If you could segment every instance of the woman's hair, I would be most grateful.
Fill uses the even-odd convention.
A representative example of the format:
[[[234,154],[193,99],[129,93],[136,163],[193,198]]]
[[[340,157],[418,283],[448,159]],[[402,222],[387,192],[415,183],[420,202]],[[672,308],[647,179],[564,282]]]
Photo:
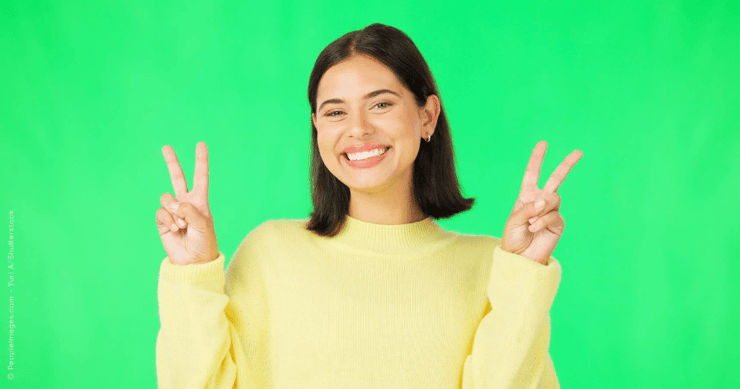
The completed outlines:
[[[425,60],[412,40],[402,30],[375,22],[361,30],[349,32],[328,45],[318,56],[309,79],[308,96],[312,114],[316,113],[318,83],[326,71],[338,63],[356,55],[364,54],[379,60],[393,71],[402,84],[414,94],[417,105],[422,108],[431,94],[440,98],[436,84]],[[422,141],[413,168],[413,191],[416,202],[424,214],[435,219],[448,218],[471,208],[475,200],[461,195],[454,164],[452,141],[444,109],[442,106],[431,142]],[[321,236],[335,237],[345,223],[350,201],[350,189],[335,177],[326,167],[320,155],[317,140],[317,130],[312,121],[311,184],[312,203],[314,208],[306,228]]]

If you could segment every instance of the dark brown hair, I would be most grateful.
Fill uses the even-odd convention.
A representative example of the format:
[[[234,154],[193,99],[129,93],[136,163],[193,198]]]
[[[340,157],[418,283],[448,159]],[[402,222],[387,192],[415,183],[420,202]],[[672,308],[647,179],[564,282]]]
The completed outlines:
[[[440,98],[436,84],[425,60],[412,40],[402,31],[391,26],[375,23],[362,29],[345,34],[324,48],[318,57],[309,78],[308,97],[312,114],[316,113],[318,83],[326,71],[339,62],[359,54],[371,56],[390,68],[405,87],[413,93],[418,106],[423,107],[431,94]],[[471,208],[475,200],[461,195],[454,165],[454,157],[450,131],[443,106],[430,142],[422,141],[413,168],[413,191],[416,202],[424,214],[435,219],[448,218]],[[313,210],[306,228],[321,236],[334,237],[342,228],[349,210],[350,196],[349,188],[335,177],[325,166],[319,152],[316,129],[312,122],[312,144],[310,173]]]

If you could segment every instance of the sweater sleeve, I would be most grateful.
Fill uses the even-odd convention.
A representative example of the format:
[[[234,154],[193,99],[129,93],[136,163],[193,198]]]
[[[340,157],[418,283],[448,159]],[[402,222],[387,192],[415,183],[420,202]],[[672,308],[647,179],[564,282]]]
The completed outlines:
[[[462,389],[543,389],[560,388],[552,361],[549,355],[550,329],[549,311],[554,299],[561,277],[560,263],[551,256],[545,266],[528,258],[502,250],[499,243],[494,247],[490,278],[487,290],[491,310],[483,317],[475,333],[472,352],[464,361]]]
[[[224,292],[225,277],[224,266],[225,256],[220,251],[217,259],[206,264],[174,265],[166,256],[160,267],[158,290],[159,313],[161,326],[156,340],[156,362],[158,387],[163,389],[176,388],[204,388],[217,389],[234,388],[237,374],[237,366],[246,358],[232,321],[227,317],[225,309],[230,299]]]

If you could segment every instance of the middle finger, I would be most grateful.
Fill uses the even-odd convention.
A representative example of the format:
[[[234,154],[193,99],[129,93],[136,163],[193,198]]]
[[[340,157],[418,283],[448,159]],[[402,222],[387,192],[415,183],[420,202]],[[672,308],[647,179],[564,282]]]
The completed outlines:
[[[172,147],[166,144],[162,149],[163,154],[167,164],[173,187],[176,196],[181,196],[188,193],[187,183],[183,172],[176,155]]]
[[[569,154],[557,168],[550,177],[544,187],[543,190],[547,192],[556,192],[564,181],[570,171],[584,154],[579,150],[575,150],[570,154]]]

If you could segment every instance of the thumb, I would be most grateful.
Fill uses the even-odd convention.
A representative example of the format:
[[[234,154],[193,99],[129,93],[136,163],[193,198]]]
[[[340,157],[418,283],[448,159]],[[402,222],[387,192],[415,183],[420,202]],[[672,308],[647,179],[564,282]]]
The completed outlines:
[[[543,199],[527,203],[511,216],[512,227],[516,227],[527,224],[529,220],[534,216],[537,216],[545,207],[546,203],[547,202]]]
[[[205,229],[207,226],[207,221],[204,215],[193,205],[187,202],[172,202],[169,207],[169,211],[175,215],[184,219],[189,227],[192,227],[198,229]]]

